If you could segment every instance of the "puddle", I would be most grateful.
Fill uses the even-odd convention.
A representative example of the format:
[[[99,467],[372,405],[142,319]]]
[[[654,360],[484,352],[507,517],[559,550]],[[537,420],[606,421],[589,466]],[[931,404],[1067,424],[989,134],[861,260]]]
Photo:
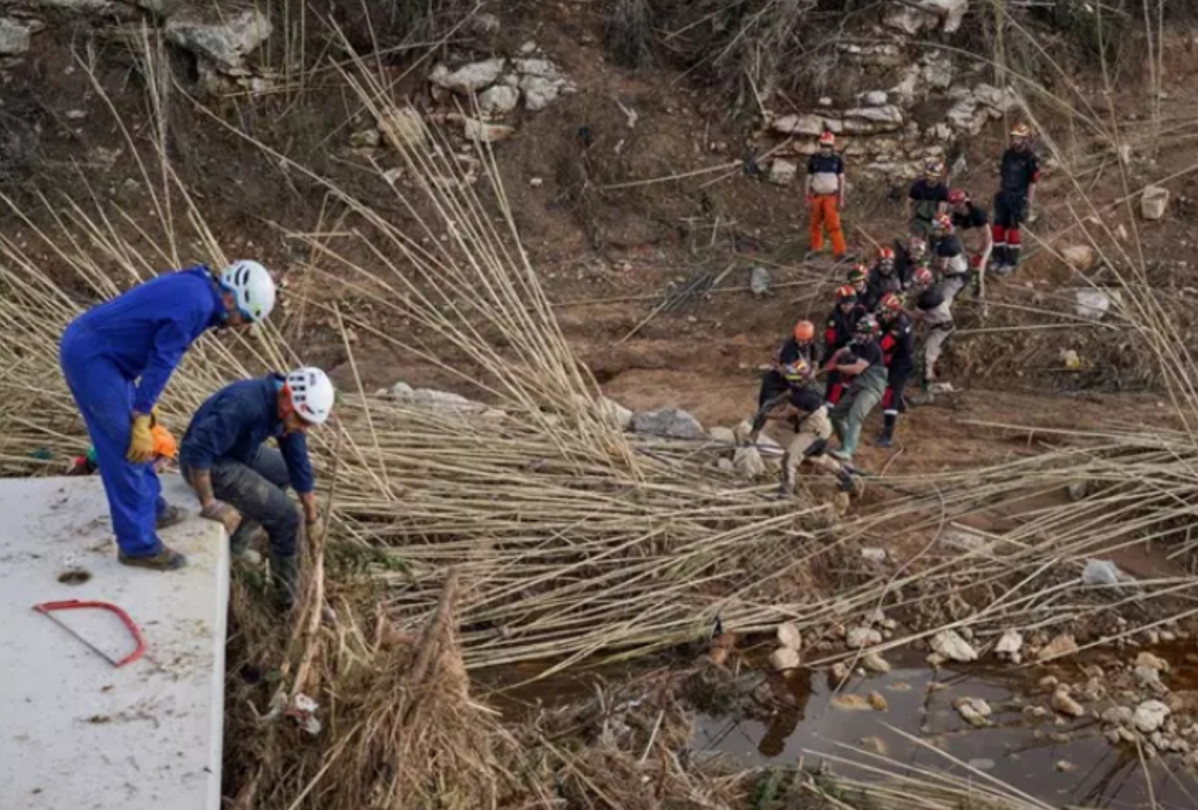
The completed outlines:
[[[885,728],[896,727],[1054,807],[1081,805],[1098,808],[1143,808],[1155,805],[1163,810],[1190,810],[1198,806],[1198,780],[1175,759],[1168,760],[1169,768],[1150,763],[1151,793],[1135,751],[1111,746],[1102,735],[1100,722],[1090,717],[1063,722],[1050,713],[1038,718],[1023,713],[1024,705],[1047,706],[1048,695],[1025,696],[1032,685],[1026,670],[1007,673],[944,670],[933,672],[899,656],[890,656],[895,667],[889,674],[852,678],[841,691],[864,697],[878,691],[889,705],[886,711],[867,709],[847,710],[832,706],[833,688],[825,672],[803,673],[788,685],[796,706],[779,712],[768,722],[699,715],[692,743],[694,750],[720,755],[741,766],[795,765],[801,756],[813,764],[812,751],[862,761],[866,758],[837,744],[880,753],[906,766],[968,774],[944,757]],[[972,728],[952,706],[962,696],[987,700],[993,710],[988,728]],[[855,778],[869,778],[867,773],[836,763],[833,770]],[[1058,763],[1068,763],[1068,770],[1058,770]]]

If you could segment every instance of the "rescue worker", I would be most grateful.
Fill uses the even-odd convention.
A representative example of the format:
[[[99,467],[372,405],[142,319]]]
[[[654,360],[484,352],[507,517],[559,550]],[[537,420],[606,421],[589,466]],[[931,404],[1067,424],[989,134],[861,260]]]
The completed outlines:
[[[846,285],[836,289],[836,304],[827,321],[824,338],[824,353],[820,360],[821,365],[826,365],[838,349],[848,344],[853,338],[857,321],[865,311],[860,307],[856,293],[853,287]],[[826,379],[826,401],[834,406],[840,398],[843,391],[839,376],[835,370],[830,370]]]
[[[180,461],[183,474],[199,498],[203,516],[223,522],[229,531],[232,556],[245,558],[251,537],[261,526],[269,537],[271,575],[278,603],[285,608],[293,604],[298,577],[297,544],[301,515],[284,490],[290,484],[299,498],[308,541],[316,541],[324,531],[314,490],[314,477],[308,454],[305,432],[329,419],[335,397],[334,386],[322,370],[305,366],[283,376],[278,374],[232,383],[207,399],[193,417],[181,444]],[[273,437],[278,449],[263,445]]]
[[[878,255],[873,266],[869,271],[866,293],[864,299],[864,308],[870,312],[875,310],[886,293],[901,293],[905,287],[904,281],[895,270],[895,250],[884,246],[879,248]]]
[[[958,294],[969,284],[969,266],[961,240],[955,235],[950,216],[943,213],[937,217],[933,224],[932,235],[932,258],[933,268],[939,277],[942,294],[950,306]]]
[[[869,270],[868,266],[862,263],[857,263],[847,272],[846,279],[849,286],[853,288],[857,296],[858,302],[862,307],[868,311],[865,301],[868,290]]]
[[[904,289],[910,286],[914,272],[917,267],[928,265],[928,243],[926,238],[918,236],[911,236],[904,242],[895,241],[895,269],[903,284]]]
[[[954,228],[963,240],[965,232],[976,230],[979,235],[978,241],[969,260],[971,272],[971,290],[974,298],[981,298],[984,293],[984,276],[992,252],[993,238],[989,222],[989,217],[985,209],[974,204],[967,192],[961,189],[952,189],[949,193],[950,216]]]
[[[906,215],[909,222],[910,235],[926,237],[930,232],[932,223],[936,216],[947,212],[948,188],[945,182],[945,168],[942,161],[932,160],[926,164],[924,175],[915,181],[910,187],[906,201]]]
[[[828,410],[815,384],[812,366],[802,358],[783,367],[782,373],[789,388],[789,397],[782,407],[771,412],[766,418],[787,424],[794,429],[794,438],[788,443],[782,460],[781,481],[778,492],[779,497],[791,497],[795,492],[798,469],[805,461],[837,476],[843,491],[852,493],[857,485],[853,476],[844,466],[827,454],[827,442],[833,431],[828,415]],[[750,445],[756,442],[761,424],[757,424],[749,437]]]
[[[833,133],[826,131],[819,136],[818,152],[810,157],[807,165],[806,200],[810,208],[810,249],[806,257],[811,260],[823,250],[825,227],[831,240],[834,259],[839,260],[844,258],[847,250],[839,213],[844,208],[846,191],[844,161],[834,152],[835,140]]]
[[[781,370],[785,367],[801,359],[813,366],[816,359],[815,328],[812,322],[807,320],[799,320],[792,329],[792,333],[775,351],[772,358],[772,367],[763,377],[758,399],[758,408],[762,407],[766,402],[787,390],[787,384]]]
[[[879,342],[880,328],[876,317],[866,314],[856,322],[854,337],[850,345],[838,349],[826,366],[830,371],[835,370],[841,377],[850,379],[844,394],[835,405],[830,414],[834,430],[840,442],[840,448],[830,452],[839,460],[849,462],[856,451],[863,423],[873,409],[882,400],[887,382],[887,374]]]
[[[201,334],[211,328],[242,326],[266,319],[275,304],[276,287],[266,268],[253,261],[239,261],[217,273],[202,265],[159,276],[81,314],[65,329],[60,346],[60,362],[66,381],[83,418],[93,444],[108,503],[121,563],[158,570],[175,570],[186,564],[186,557],[162,544],[155,529],[183,519],[184,512],[165,503],[153,465],[155,405],[184,353]]]
[[[920,268],[913,277],[914,308],[909,312],[915,320],[921,321],[927,325],[928,333],[925,341],[923,379],[924,387],[937,380],[936,363],[942,353],[944,346],[954,329],[950,303],[936,286],[931,272],[925,268]]]
[[[1020,261],[1021,241],[1020,226],[1025,216],[1034,207],[1036,186],[1040,178],[1039,161],[1030,144],[1032,133],[1027,124],[1017,123],[1011,130],[1010,147],[1004,152],[1000,167],[1000,189],[994,199],[994,224],[992,229],[995,272],[1004,275],[1014,271]]]
[[[913,325],[904,310],[903,302],[897,294],[890,292],[881,297],[878,314],[882,332],[880,345],[887,370],[887,383],[882,399],[884,419],[883,430],[877,444],[881,447],[891,447],[898,415],[906,410],[904,394],[906,386],[914,370],[915,355]]]

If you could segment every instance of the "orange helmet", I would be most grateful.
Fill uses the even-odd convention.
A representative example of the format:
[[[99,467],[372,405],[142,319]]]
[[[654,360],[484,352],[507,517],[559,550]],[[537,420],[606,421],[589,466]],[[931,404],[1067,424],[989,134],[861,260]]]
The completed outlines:
[[[933,274],[927,267],[919,267],[914,272],[912,278],[913,284],[923,287],[930,286],[933,282]]]
[[[861,263],[857,263],[854,267],[850,269],[847,275],[847,279],[850,285],[868,281],[869,268]]]
[[[813,340],[815,335],[815,329],[813,323],[807,320],[800,320],[794,326],[792,332],[794,338],[800,342],[807,342]]]
[[[945,169],[944,163],[939,160],[932,160],[927,163],[925,167],[925,176],[929,179],[938,179],[943,176]]]
[[[836,291],[835,296],[838,303],[842,303],[847,300],[855,301],[857,297],[857,291],[851,286],[846,285],[839,287]]]
[[[825,130],[819,137],[818,142],[819,146],[834,146],[835,142],[835,136],[831,131]]]
[[[151,427],[151,434],[154,441],[154,455],[176,461],[178,454],[178,447],[176,439],[166,428],[159,424],[156,424]]]
[[[1030,138],[1032,134],[1030,127],[1024,123],[1018,122],[1012,128],[1010,134],[1011,138]]]
[[[896,313],[902,310],[902,301],[894,292],[887,292],[880,300],[879,305],[881,311],[889,313]]]

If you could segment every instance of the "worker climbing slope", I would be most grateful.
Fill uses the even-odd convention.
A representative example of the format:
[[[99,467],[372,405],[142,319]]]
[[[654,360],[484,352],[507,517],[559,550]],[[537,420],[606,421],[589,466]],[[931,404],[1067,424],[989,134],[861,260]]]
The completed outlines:
[[[183,474],[198,496],[205,514],[222,521],[231,532],[230,545],[233,557],[246,557],[250,539],[260,526],[269,536],[271,571],[277,602],[287,608],[293,603],[298,574],[297,541],[301,515],[284,491],[289,483],[298,495],[310,542],[323,534],[305,433],[312,427],[324,423],[330,416],[335,397],[334,386],[322,370],[310,367],[297,369],[284,376],[272,373],[262,378],[232,383],[206,400],[191,421],[181,445],[180,460]],[[278,449],[262,446],[270,438],[275,439]],[[237,513],[245,517],[238,526]]]
[[[153,467],[155,406],[172,374],[190,345],[207,329],[247,325],[266,318],[275,304],[276,284],[263,266],[251,261],[240,261],[217,273],[202,265],[157,277],[83,313],[66,327],[60,345],[60,361],[64,376],[88,430],[107,497],[121,563],[159,570],[174,570],[187,563],[184,556],[165,546],[157,536],[156,528],[181,520],[182,513],[162,500],[159,481]]]

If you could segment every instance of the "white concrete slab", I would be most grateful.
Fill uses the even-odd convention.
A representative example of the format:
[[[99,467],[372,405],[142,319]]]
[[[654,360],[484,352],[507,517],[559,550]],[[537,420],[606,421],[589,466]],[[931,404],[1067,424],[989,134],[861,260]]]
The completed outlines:
[[[165,542],[189,556],[189,565],[178,572],[161,573],[126,567],[117,562],[101,481],[96,477],[0,480],[0,728],[0,810],[219,810],[220,800],[225,635],[228,592],[228,552],[223,527],[196,517],[195,499],[177,476],[163,476],[166,499],[187,508],[194,517],[159,534]],[[143,658],[118,670],[54,622],[32,610],[33,604],[69,599],[108,601],[125,609],[140,627],[148,648]],[[70,611],[57,614],[119,660],[134,646],[117,618],[103,611]],[[57,577],[69,567],[82,567],[92,576],[80,585],[61,584]]]

